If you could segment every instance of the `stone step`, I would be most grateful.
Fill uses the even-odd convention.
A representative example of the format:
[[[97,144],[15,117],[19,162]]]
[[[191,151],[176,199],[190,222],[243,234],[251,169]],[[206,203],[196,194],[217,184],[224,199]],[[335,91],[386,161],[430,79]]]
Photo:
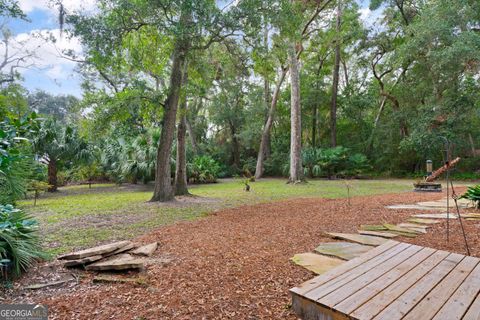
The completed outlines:
[[[346,240],[366,245],[375,246],[381,245],[382,244],[388,241],[388,239],[383,238],[379,237],[364,235],[355,234],[343,233],[336,233],[330,232],[325,234],[331,237]]]
[[[434,224],[441,223],[441,221],[437,219],[429,219],[415,218],[411,218],[406,221],[417,224]]]
[[[142,269],[144,265],[144,260],[135,257],[129,254],[119,254],[114,256],[113,256],[86,266],[86,270],[106,271],[107,270],[117,270],[138,269]]]
[[[345,260],[350,260],[372,249],[372,247],[363,245],[357,243],[345,242],[330,242],[326,243],[321,243],[315,250],[317,253],[325,255],[332,256]]]
[[[120,249],[131,245],[132,243],[129,241],[121,241],[119,242],[111,243],[79,251],[59,256],[58,259],[65,260],[75,260],[93,256],[103,255],[104,256],[110,253],[112,253]]]
[[[344,260],[336,258],[328,257],[324,255],[317,254],[309,252],[303,253],[294,255],[290,260],[294,263],[307,269],[317,274],[321,274],[326,272],[332,269],[345,262]]]
[[[141,246],[136,249],[131,251],[132,254],[146,256],[151,256],[156,250],[158,246],[158,243],[156,242]]]
[[[398,237],[398,234],[390,233],[391,232],[379,231],[360,230],[358,230],[358,233],[362,235],[367,235],[380,237],[390,239],[397,237]],[[385,230],[387,230],[386,228]]]

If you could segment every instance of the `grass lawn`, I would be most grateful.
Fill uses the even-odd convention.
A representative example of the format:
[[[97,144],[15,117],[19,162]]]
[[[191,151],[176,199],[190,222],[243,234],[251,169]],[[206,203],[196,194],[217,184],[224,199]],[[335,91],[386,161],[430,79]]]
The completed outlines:
[[[128,239],[144,233],[153,228],[178,221],[194,219],[206,216],[209,212],[228,207],[300,197],[347,198],[347,183],[342,180],[329,181],[325,180],[310,180],[307,184],[287,185],[285,179],[265,179],[252,183],[250,192],[243,191],[242,180],[223,180],[216,184],[191,186],[190,190],[197,198],[183,198],[178,201],[166,204],[148,202],[152,194],[153,186],[131,185],[118,186],[107,184],[92,185],[91,190],[86,185],[61,188],[58,193],[42,195],[34,208],[32,199],[20,202],[20,206],[35,216],[39,221],[47,250],[55,254],[93,245],[103,241],[118,239]],[[348,182],[351,196],[392,193],[412,190],[412,180],[354,180]]]

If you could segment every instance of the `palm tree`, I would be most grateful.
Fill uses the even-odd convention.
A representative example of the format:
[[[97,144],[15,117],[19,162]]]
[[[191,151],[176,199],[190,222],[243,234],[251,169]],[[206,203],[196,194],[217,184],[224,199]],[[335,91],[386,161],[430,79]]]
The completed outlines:
[[[60,167],[66,163],[75,159],[79,160],[85,158],[87,154],[86,144],[79,136],[75,128],[68,125],[63,126],[54,119],[48,119],[43,122],[37,134],[32,141],[33,143],[34,150],[40,161],[46,163],[48,166],[48,182],[51,187],[47,190],[50,192],[56,191],[58,187],[57,174]]]

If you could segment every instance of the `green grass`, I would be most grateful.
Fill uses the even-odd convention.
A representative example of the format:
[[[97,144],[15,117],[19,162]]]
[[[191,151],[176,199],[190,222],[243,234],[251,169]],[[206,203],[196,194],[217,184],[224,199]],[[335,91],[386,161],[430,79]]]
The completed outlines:
[[[305,197],[340,198],[347,197],[347,183],[350,187],[350,196],[380,194],[408,191],[412,189],[412,180],[360,180],[344,181],[312,180],[305,184],[292,185],[286,184],[284,179],[267,179],[251,183],[251,192],[244,192],[242,180],[225,180],[216,184],[192,186],[189,191],[198,197],[191,202],[162,204],[148,202],[152,194],[151,186],[137,186],[93,185],[91,189],[86,186],[74,186],[61,188],[59,193],[42,195],[34,208],[32,199],[20,202],[20,206],[29,212],[33,213],[40,223],[47,250],[54,254],[94,245],[108,240],[132,238],[159,226],[171,224],[177,221],[195,219],[203,217],[213,210],[247,204],[252,204],[292,198]]]

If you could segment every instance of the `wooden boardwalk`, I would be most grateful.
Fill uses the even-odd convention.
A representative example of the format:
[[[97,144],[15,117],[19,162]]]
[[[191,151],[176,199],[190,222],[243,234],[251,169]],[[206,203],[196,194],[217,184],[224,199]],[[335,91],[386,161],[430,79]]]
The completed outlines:
[[[305,320],[374,319],[395,320],[400,319],[417,320],[438,319],[453,320],[457,319],[480,320],[480,259],[390,240],[360,256],[345,263],[290,290],[293,302],[293,307],[298,316]]]

